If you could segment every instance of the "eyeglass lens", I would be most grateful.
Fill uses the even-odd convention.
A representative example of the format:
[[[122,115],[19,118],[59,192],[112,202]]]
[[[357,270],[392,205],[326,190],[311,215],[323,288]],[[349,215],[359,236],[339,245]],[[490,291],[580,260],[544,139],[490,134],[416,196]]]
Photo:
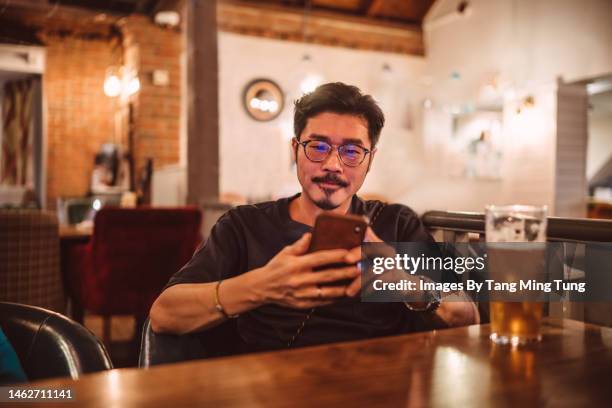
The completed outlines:
[[[355,166],[360,164],[364,160],[366,152],[363,148],[357,145],[349,144],[338,146],[338,152],[343,163],[350,166]],[[330,153],[332,146],[325,142],[321,141],[310,141],[305,146],[305,153],[310,160],[317,162],[324,161]]]

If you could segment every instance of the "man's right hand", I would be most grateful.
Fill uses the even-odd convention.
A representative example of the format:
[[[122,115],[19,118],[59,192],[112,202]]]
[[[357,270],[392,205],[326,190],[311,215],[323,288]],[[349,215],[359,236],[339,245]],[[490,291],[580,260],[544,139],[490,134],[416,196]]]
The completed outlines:
[[[361,273],[354,263],[345,267],[326,269],[314,272],[313,269],[330,264],[345,263],[349,260],[349,251],[341,249],[319,251],[307,254],[311,237],[311,233],[306,233],[295,243],[284,248],[263,267],[252,271],[252,289],[263,304],[272,303],[293,308],[306,309],[332,303],[335,299],[345,296],[346,286],[320,286],[326,283],[356,278]]]
[[[150,315],[152,327],[155,332],[182,334],[196,331],[219,324],[226,318],[217,310],[214,300],[217,297],[228,315],[241,314],[265,304],[272,303],[292,308],[307,309],[328,304],[345,295],[346,286],[321,286],[322,284],[342,280],[353,280],[360,272],[345,250],[318,251],[310,254],[306,253],[310,243],[310,234],[305,234],[301,239],[283,249],[264,266],[225,280],[220,286],[215,282],[174,285],[164,290],[153,305]],[[352,263],[351,266],[327,269],[315,272],[315,268],[336,263]]]

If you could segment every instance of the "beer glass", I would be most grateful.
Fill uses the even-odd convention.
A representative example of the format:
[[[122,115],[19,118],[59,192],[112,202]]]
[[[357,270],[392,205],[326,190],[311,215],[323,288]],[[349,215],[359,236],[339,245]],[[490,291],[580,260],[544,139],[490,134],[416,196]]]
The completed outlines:
[[[510,205],[512,206],[487,206],[486,211],[486,235],[488,259],[488,271],[491,279],[497,282],[517,282],[521,280],[535,279],[543,277],[547,219],[547,207],[541,206]],[[490,302],[491,340],[498,344],[521,345],[541,340],[540,325],[542,316],[543,302],[523,299],[509,299],[502,296],[502,300],[493,298]]]

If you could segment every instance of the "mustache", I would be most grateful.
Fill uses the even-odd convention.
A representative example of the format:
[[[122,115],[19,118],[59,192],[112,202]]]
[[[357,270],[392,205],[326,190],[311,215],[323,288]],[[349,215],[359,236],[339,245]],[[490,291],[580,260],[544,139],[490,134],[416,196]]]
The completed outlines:
[[[335,174],[333,173],[329,173],[324,176],[318,177],[314,177],[310,180],[315,183],[326,183],[335,184],[341,187],[346,187],[350,184],[349,183],[343,180]]]

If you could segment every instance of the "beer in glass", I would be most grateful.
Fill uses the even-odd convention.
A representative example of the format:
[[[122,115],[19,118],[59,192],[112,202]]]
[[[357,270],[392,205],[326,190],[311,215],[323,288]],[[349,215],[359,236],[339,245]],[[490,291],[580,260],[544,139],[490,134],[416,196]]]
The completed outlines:
[[[546,207],[512,205],[514,206],[488,206],[486,210],[486,235],[489,271],[491,279],[497,282],[517,282],[521,280],[537,279],[543,276],[546,235],[547,215]],[[543,302],[530,299],[495,300],[495,296],[490,302],[491,338],[496,344],[505,344],[520,345],[541,340],[540,325],[542,316]]]

